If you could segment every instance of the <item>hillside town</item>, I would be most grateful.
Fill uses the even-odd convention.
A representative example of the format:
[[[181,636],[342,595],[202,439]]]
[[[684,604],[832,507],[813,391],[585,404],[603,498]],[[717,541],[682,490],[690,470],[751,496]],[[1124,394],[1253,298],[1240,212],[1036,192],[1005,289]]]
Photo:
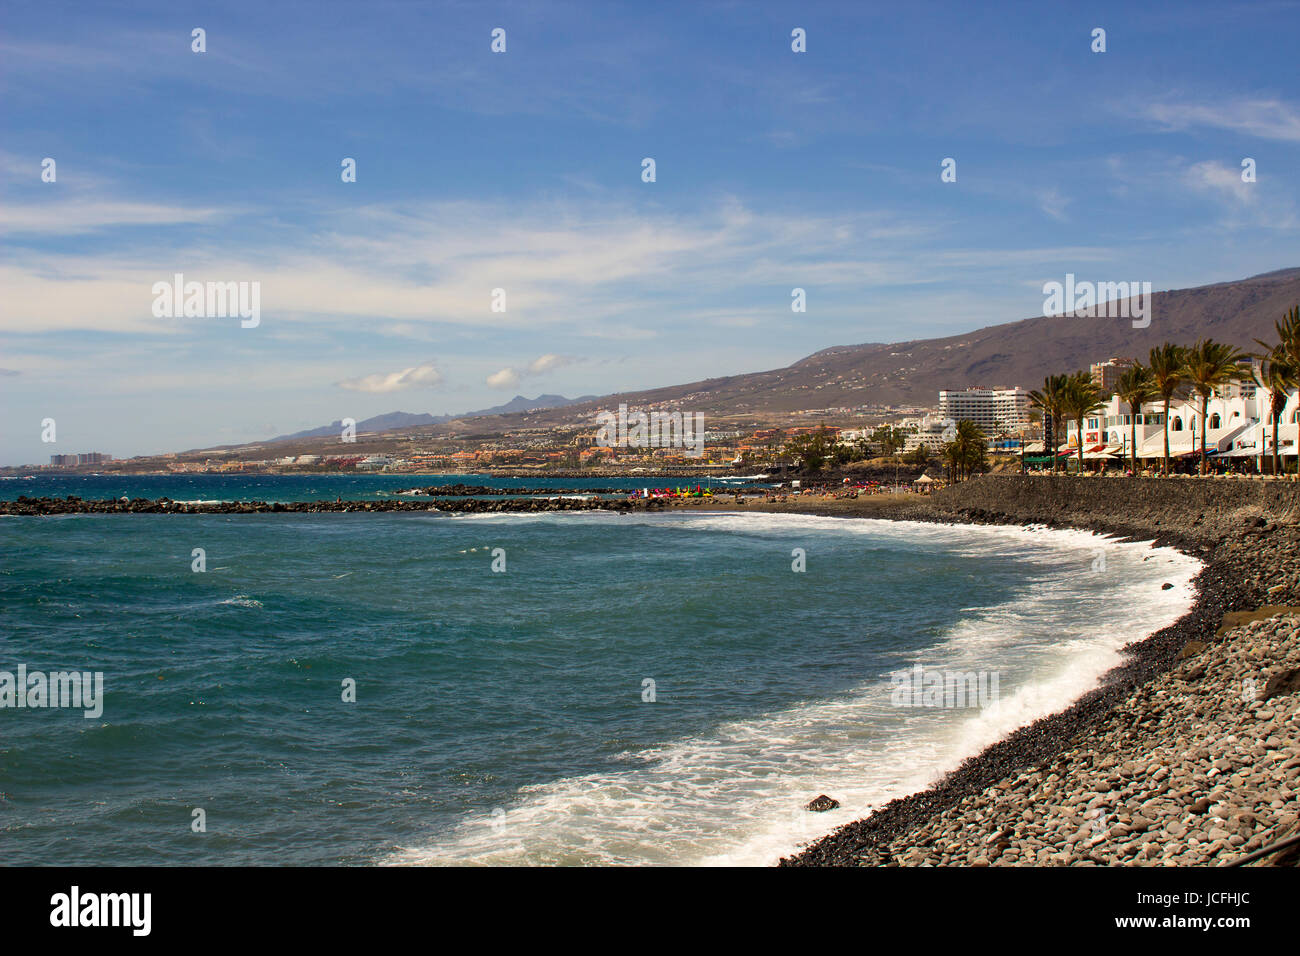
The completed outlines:
[[[304,473],[348,471],[399,474],[583,473],[724,473],[735,470],[820,472],[827,466],[898,462],[923,469],[932,464],[946,466],[950,480],[1014,462],[1022,472],[1060,469],[1104,473],[1114,466],[1129,473],[1176,473],[1194,465],[1200,473],[1278,473],[1295,470],[1300,434],[1300,307],[1292,307],[1274,326],[1276,342],[1255,353],[1207,338],[1189,346],[1166,342],[1151,349],[1146,361],[1121,355],[1095,359],[1086,370],[1048,375],[1040,388],[970,385],[939,390],[935,407],[877,406],[822,408],[759,416],[713,418],[674,402],[597,409],[591,417],[576,412],[548,424],[514,416],[461,418],[458,427],[482,427],[475,432],[427,426],[359,432],[351,419],[335,436],[327,430],[265,442],[118,460],[103,452],[51,455],[48,464],[7,470],[161,473]]]

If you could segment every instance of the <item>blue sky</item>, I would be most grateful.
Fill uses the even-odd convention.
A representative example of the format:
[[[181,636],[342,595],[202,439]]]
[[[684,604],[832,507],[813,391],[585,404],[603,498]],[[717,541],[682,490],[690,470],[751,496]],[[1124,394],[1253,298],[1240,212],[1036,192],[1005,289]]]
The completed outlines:
[[[0,463],[47,462],[49,454],[98,450],[124,456],[243,441],[397,409],[441,413],[491,406],[520,393],[604,393],[777,367],[828,346],[944,335],[1039,314],[1049,279],[1150,280],[1157,290],[1213,283],[1300,264],[1300,79],[1294,67],[1300,4],[427,3],[231,3],[8,4],[0,14],[0,395]],[[254,329],[227,318],[155,318],[152,286],[180,271],[188,280],[260,282],[262,322]],[[806,289],[807,313],[790,312],[792,288]],[[357,160],[357,182],[340,181],[342,158]],[[41,443],[42,419],[55,418],[58,442]],[[957,160],[957,182],[940,182],[943,158]],[[492,289],[506,289],[506,313],[490,312]],[[1257,182],[1241,182],[1242,158],[1256,160]],[[491,30],[506,30],[506,53],[491,52]],[[1106,29],[1106,53],[1091,52],[1093,28]],[[655,158],[657,182],[642,182],[642,158]],[[791,51],[793,28],[806,30],[807,53]],[[56,160],[57,182],[41,182],[43,158]],[[206,53],[191,52],[193,28],[206,30]]]

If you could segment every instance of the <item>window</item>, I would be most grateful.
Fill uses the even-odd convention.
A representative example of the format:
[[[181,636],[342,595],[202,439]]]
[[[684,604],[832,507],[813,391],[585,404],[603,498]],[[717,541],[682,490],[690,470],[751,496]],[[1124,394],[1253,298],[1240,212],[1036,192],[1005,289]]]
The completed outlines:
[[[1216,430],[1222,427],[1221,424],[1220,414],[1216,413],[1210,417],[1209,426],[1210,430]]]
[[[1180,416],[1173,416],[1171,430],[1177,432],[1183,430],[1183,423]]]

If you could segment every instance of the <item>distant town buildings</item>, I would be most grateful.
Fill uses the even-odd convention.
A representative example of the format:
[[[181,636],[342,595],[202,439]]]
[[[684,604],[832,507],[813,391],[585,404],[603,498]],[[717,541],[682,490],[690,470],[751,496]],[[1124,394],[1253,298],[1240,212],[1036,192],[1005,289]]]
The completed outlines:
[[[904,441],[904,453],[913,452],[918,446],[923,446],[932,453],[941,454],[945,446],[956,439],[957,421],[952,418],[941,416],[937,418],[924,418],[918,424],[915,431],[906,433]]]
[[[939,418],[957,421],[970,420],[990,436],[1005,433],[1019,433],[1029,426],[1029,393],[1018,386],[1009,388],[972,387],[960,390],[940,390],[939,395]]]
[[[98,465],[113,461],[112,455],[98,452],[57,455],[50,455],[50,465],[57,467],[73,467],[81,465]]]

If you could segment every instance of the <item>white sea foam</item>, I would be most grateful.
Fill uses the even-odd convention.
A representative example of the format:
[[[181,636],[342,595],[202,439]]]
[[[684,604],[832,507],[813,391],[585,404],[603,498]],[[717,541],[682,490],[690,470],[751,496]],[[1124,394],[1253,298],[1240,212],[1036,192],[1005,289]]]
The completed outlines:
[[[1031,585],[1011,603],[969,609],[938,646],[913,653],[908,661],[952,671],[999,670],[1005,674],[1000,699],[980,711],[893,707],[887,678],[869,674],[853,692],[740,722],[651,751],[625,754],[619,771],[568,778],[523,789],[502,816],[470,818],[424,847],[408,847],[381,862],[392,864],[767,864],[896,797],[923,789],[979,751],[1035,719],[1058,711],[1097,685],[1101,675],[1121,661],[1121,647],[1177,620],[1191,604],[1199,561],[1169,549],[1099,537],[1083,531],[941,525],[783,515],[664,515],[626,516],[623,521],[786,537],[809,531],[874,539],[884,535],[901,545],[938,545],[950,552],[1015,554],[1052,583]],[[803,805],[821,792],[835,796],[841,808],[825,813],[804,812]],[[608,515],[520,515],[530,520],[603,520]],[[1106,574],[1096,574],[1094,561],[1104,552]]]

